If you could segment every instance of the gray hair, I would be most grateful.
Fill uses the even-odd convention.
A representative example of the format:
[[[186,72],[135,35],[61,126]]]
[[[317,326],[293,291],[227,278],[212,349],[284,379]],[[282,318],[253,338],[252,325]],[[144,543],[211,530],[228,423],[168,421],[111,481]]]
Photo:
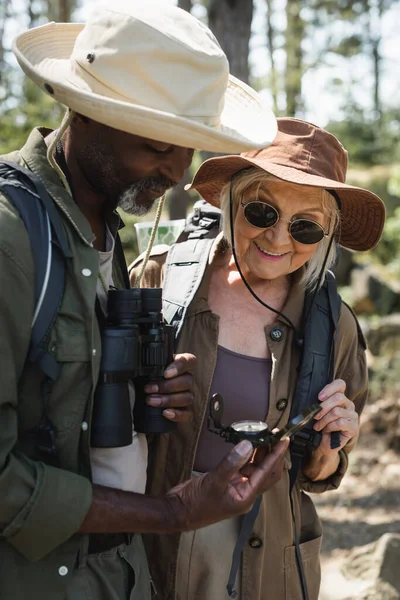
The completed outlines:
[[[221,189],[220,202],[222,217],[221,228],[225,238],[231,247],[232,245],[230,222],[230,187],[232,187],[233,215],[233,220],[235,220],[239,204],[245,190],[254,184],[258,183],[259,187],[266,181],[281,181],[280,179],[256,167],[252,167],[239,172],[228,184]],[[330,241],[335,229],[335,224],[339,223],[340,212],[335,199],[326,189],[320,187],[322,209],[329,219],[329,236],[324,237],[318,246],[315,252],[305,265],[305,270],[302,282],[304,286],[312,290],[317,287]],[[335,263],[337,254],[336,244],[332,242],[320,282],[321,286],[324,281],[326,273]]]

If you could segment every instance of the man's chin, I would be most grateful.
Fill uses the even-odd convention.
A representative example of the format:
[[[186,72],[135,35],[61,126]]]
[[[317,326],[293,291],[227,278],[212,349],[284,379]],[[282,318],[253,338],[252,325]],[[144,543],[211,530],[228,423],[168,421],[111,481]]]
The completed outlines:
[[[129,214],[137,216],[144,216],[151,210],[155,201],[163,196],[166,190],[162,191],[158,189],[150,189],[142,190],[133,194],[122,195],[118,205],[121,209]]]

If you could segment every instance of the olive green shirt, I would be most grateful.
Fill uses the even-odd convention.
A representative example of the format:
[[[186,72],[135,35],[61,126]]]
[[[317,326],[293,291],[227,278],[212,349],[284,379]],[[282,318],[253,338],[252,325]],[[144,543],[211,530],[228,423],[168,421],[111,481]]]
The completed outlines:
[[[59,209],[73,255],[67,265],[64,296],[55,322],[49,335],[48,348],[61,366],[60,376],[53,385],[47,413],[55,427],[59,468],[44,463],[36,454],[33,430],[40,420],[43,408],[40,386],[43,376],[38,367],[27,362],[34,308],[34,267],[28,234],[18,213],[5,196],[0,194],[0,369],[0,598],[6,600],[24,600],[63,599],[75,565],[80,545],[87,543],[87,536],[76,535],[91,505],[92,493],[89,447],[91,415],[94,389],[98,378],[101,350],[101,339],[94,308],[100,256],[93,246],[94,235],[88,222],[64,187],[57,173],[49,164],[46,157],[47,148],[43,139],[51,131],[35,128],[22,149],[3,158],[26,166],[39,176]],[[121,274],[114,264],[113,280],[118,286],[121,282]],[[115,233],[119,225],[119,218],[113,214],[110,225]]]

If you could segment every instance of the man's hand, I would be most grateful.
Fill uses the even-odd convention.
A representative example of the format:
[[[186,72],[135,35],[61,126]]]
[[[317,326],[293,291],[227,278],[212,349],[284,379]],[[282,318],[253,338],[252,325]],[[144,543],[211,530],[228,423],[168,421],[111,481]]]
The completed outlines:
[[[262,452],[255,462],[247,463],[253,453],[251,442],[243,441],[232,449],[214,470],[203,475],[186,481],[170,490],[165,496],[155,497],[94,485],[92,505],[79,530],[80,533],[114,533],[118,532],[153,533],[171,533],[199,528],[249,511],[258,496],[274,485],[282,476],[284,457],[289,441],[279,442],[268,456],[262,457]]]
[[[177,422],[187,422],[192,420],[193,416],[192,408],[194,394],[193,391],[194,384],[192,374],[188,372],[194,368],[196,361],[196,357],[188,353],[184,353],[175,355],[174,362],[169,365],[164,372],[164,379],[156,382],[151,382],[145,386],[145,392],[148,394],[146,402],[151,406],[160,407],[164,408],[163,412],[163,416],[172,421]]]
[[[187,530],[196,529],[236,515],[243,514],[250,510],[257,497],[279,481],[283,473],[284,455],[288,446],[288,440],[276,445],[270,453],[259,462],[247,463],[253,454],[253,447],[249,441],[242,441],[224,458],[214,470],[182,483],[170,490],[166,497],[170,505],[171,519],[177,523],[177,530]]]

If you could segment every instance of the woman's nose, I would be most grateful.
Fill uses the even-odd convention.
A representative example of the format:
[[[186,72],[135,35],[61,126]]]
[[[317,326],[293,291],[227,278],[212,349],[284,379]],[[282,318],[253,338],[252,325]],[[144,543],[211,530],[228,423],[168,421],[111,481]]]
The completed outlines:
[[[265,230],[264,234],[266,238],[269,242],[274,244],[277,248],[277,246],[286,244],[291,241],[291,237],[289,231],[290,223],[283,219],[279,219],[279,220],[274,226],[270,228]]]

